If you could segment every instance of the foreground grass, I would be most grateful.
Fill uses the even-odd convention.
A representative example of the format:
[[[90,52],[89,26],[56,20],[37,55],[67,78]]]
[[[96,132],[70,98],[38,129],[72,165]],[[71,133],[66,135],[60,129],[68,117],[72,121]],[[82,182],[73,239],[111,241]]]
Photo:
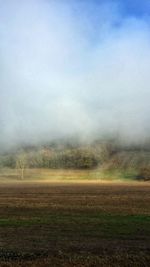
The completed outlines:
[[[90,254],[88,255],[74,255],[70,256],[70,254],[65,254],[61,255],[61,251],[58,255],[36,259],[9,261],[1,261],[1,267],[54,267],[59,267],[57,266],[66,267],[127,267],[131,266],[136,267],[145,267],[149,266],[150,257],[147,255],[146,257],[143,253],[139,253],[138,255],[132,255],[124,253],[122,253],[111,255],[94,256]]]
[[[118,215],[98,213],[88,212],[55,212],[41,217],[21,218],[18,219],[14,218],[0,218],[0,227],[18,227],[41,226],[45,226],[49,227],[49,232],[51,239],[55,239],[56,235],[59,235],[59,238],[66,238],[64,239],[73,238],[79,239],[82,237],[95,238],[99,237],[108,238],[118,238],[125,239],[137,237],[140,238],[150,239],[150,216],[142,215]]]

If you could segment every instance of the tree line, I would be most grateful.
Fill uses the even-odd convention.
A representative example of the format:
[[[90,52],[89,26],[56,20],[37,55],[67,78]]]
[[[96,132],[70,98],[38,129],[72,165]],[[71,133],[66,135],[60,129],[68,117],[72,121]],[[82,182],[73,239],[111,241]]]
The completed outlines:
[[[39,149],[33,150],[27,150],[23,149],[14,153],[10,154],[0,155],[0,167],[19,168],[45,168],[58,169],[62,168],[69,169],[91,169],[96,167],[100,164],[107,160],[112,152],[110,145],[103,145],[91,147],[91,146],[84,147],[68,148],[57,148],[43,147]]]

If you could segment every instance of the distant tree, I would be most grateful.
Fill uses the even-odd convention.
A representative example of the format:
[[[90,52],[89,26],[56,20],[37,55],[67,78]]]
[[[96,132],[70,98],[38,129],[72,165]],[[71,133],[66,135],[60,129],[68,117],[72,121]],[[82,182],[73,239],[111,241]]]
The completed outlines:
[[[18,154],[16,158],[16,168],[19,170],[21,179],[23,180],[24,178],[24,174],[26,167],[27,169],[28,164],[27,157],[25,153],[20,153],[22,154]]]

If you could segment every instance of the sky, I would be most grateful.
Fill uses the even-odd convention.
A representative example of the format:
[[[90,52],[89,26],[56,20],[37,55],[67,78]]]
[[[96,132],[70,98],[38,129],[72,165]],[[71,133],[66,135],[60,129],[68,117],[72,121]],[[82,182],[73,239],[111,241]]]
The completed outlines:
[[[0,0],[0,150],[22,144],[32,144],[77,135],[82,139],[92,140],[96,138],[116,137],[128,144],[146,143],[150,139],[150,76],[149,72],[150,62],[150,1],[126,0],[115,1],[91,0],[4,0]]]

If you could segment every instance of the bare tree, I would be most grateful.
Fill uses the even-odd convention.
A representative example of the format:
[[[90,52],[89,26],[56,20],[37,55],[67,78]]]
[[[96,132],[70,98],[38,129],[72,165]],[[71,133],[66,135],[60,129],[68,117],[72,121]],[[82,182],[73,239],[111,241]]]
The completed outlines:
[[[26,169],[28,164],[27,163],[27,157],[25,153],[22,153],[18,155],[16,159],[16,167],[19,171],[21,179],[23,180],[24,179],[24,175],[25,169]]]

